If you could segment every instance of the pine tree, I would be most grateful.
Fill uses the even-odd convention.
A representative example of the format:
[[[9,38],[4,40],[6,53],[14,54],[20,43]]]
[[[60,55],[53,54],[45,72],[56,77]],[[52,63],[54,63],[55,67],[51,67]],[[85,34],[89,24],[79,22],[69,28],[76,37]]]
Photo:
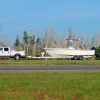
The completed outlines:
[[[26,31],[24,31],[23,41],[24,47],[24,49],[26,53],[27,56],[28,54],[28,44],[29,36],[28,36]]]
[[[14,48],[17,50],[21,49],[20,48],[20,44],[19,37],[17,36],[14,44]]]
[[[34,36],[30,36],[29,39],[29,54],[30,56],[34,56],[35,51],[34,47],[35,41],[35,36],[33,35]]]
[[[38,37],[36,41],[36,55],[40,55],[42,47],[41,46],[42,42],[41,44],[41,39]]]

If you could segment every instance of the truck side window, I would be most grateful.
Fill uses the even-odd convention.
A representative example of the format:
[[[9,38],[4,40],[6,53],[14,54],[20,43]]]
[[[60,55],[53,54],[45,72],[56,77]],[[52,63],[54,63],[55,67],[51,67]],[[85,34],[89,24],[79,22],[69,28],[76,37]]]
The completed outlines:
[[[3,50],[3,48],[0,48],[0,52],[4,51]]]
[[[4,51],[9,51],[9,49],[8,48],[4,48]]]

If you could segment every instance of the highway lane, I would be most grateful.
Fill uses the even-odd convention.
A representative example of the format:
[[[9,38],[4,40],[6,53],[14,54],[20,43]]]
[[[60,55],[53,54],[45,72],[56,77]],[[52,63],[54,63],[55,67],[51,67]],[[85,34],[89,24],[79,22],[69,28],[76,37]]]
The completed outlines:
[[[2,71],[15,72],[20,72],[27,71],[25,72],[39,71],[100,71],[100,66],[18,66],[20,67],[16,66],[18,67],[14,66],[8,66],[10,67],[6,66],[3,66],[5,67],[0,66],[0,73]]]

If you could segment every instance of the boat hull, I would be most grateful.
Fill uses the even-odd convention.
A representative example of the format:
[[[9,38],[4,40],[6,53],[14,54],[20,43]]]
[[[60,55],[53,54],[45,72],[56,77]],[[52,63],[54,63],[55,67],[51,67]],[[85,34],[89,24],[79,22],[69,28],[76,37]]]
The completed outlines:
[[[45,51],[51,56],[57,58],[73,58],[75,56],[81,56],[86,57],[90,57],[95,55],[95,50],[78,50],[74,49],[60,48],[44,48]]]

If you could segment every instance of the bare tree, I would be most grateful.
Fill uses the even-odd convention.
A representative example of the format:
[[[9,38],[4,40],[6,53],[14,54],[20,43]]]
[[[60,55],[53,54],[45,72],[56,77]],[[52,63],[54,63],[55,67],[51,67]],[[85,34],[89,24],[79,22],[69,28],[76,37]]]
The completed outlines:
[[[57,44],[58,42],[58,47],[64,48],[68,47],[65,45],[67,45],[66,36],[64,36],[60,37],[57,41],[58,41]]]
[[[48,47],[56,47],[57,45],[57,38],[56,33],[52,30],[47,30],[46,29],[44,38],[45,44],[45,46]]]
[[[92,37],[94,40],[93,39],[94,43],[94,47],[99,47],[100,45],[100,33],[95,33],[93,37]]]
[[[8,42],[7,38],[4,34],[0,33],[0,46],[6,47],[7,45],[8,47]]]

